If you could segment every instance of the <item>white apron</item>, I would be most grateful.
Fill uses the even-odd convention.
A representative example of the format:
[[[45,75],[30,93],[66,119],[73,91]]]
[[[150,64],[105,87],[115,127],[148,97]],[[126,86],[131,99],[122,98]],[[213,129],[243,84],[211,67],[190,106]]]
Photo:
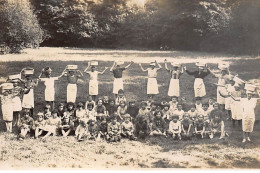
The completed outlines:
[[[203,80],[204,79],[199,78],[195,78],[194,85],[194,89],[195,97],[202,97],[206,95],[206,91],[205,86]]]
[[[23,96],[22,107],[24,108],[28,108],[29,109],[34,108],[34,89],[30,89],[29,93],[28,94],[24,94]]]
[[[118,94],[118,90],[122,89],[123,91],[123,79],[121,78],[114,78],[113,88],[113,92],[114,94]]]
[[[252,132],[253,130],[255,119],[255,109],[257,101],[257,99],[256,98],[252,98],[249,100],[246,98],[242,99],[241,98],[241,103],[243,108],[242,119],[242,130],[245,132]]]
[[[1,98],[1,108],[4,122],[5,121],[12,121],[13,119],[13,109],[12,102],[12,98],[8,96],[2,96],[6,98]]]
[[[231,105],[232,119],[237,120],[241,120],[242,118],[242,114],[243,108],[240,101],[236,101],[232,99]]]
[[[157,83],[157,79],[155,78],[148,78],[147,87],[147,94],[159,94],[158,85]]]
[[[90,80],[89,83],[89,95],[98,95],[98,81],[96,80]]]
[[[172,96],[170,97],[174,96],[179,97],[180,93],[179,84],[179,79],[173,79],[171,78],[169,86],[168,95],[168,96]]]
[[[15,96],[12,100],[13,110],[15,112],[23,110],[22,109],[22,105],[21,100],[19,96]]]
[[[77,92],[77,84],[68,84],[67,87],[67,103],[70,102],[75,103],[76,102]]]

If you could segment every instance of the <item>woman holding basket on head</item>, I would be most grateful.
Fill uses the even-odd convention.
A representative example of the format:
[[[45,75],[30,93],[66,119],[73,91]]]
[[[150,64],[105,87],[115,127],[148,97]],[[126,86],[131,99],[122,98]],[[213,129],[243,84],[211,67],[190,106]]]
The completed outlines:
[[[67,65],[67,66],[63,72],[61,76],[66,76],[68,81],[67,90],[67,103],[71,102],[74,103],[76,102],[77,92],[77,83],[78,79],[83,77],[83,74],[78,70],[78,66],[76,65]]]
[[[157,94],[159,94],[157,79],[157,71],[161,69],[162,68],[160,64],[158,64],[156,60],[155,62],[151,62],[149,67],[146,69],[145,70],[142,66],[142,64],[139,64],[141,68],[142,71],[145,72],[147,71],[148,73],[147,90],[147,93],[148,97],[152,97]],[[158,66],[156,69],[156,63]]]
[[[171,74],[171,78],[169,86],[168,95],[168,96],[172,97],[174,96],[178,98],[180,95],[180,86],[179,81],[180,77],[183,73],[184,69],[183,68],[180,64],[176,63],[172,63],[170,64],[174,67],[172,68],[174,69],[170,70],[167,65],[167,61],[165,58],[165,67],[167,71]],[[181,70],[178,69],[181,67]]]
[[[88,67],[83,71],[86,73],[90,76],[89,87],[89,95],[91,95],[93,99],[94,100],[95,100],[97,95],[98,95],[98,74],[104,74],[104,73],[108,68],[109,67],[105,67],[105,68],[102,72],[96,71],[96,67],[98,64],[98,62],[96,61],[90,61],[92,62],[88,63]],[[91,70],[89,71],[87,71],[90,66],[91,66]]]
[[[196,100],[200,100],[206,95],[206,91],[203,79],[208,75],[210,74],[210,72],[205,63],[199,63],[199,62],[195,64],[198,68],[198,70],[194,71],[190,72],[192,71],[187,70],[187,69],[185,66],[184,68],[187,73],[187,74],[192,75],[195,77],[194,86],[194,91],[196,99]],[[204,68],[206,68],[206,71],[204,71]]]

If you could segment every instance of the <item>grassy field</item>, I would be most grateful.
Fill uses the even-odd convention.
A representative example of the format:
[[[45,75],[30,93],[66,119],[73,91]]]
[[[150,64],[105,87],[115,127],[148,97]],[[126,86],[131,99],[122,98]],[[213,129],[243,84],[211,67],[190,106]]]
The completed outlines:
[[[36,168],[40,167],[49,168],[59,168],[63,167],[74,168],[123,168],[127,169],[134,168],[260,168],[260,129],[259,124],[255,124],[255,128],[250,143],[242,144],[242,134],[241,127],[232,127],[230,122],[226,122],[226,129],[230,136],[224,140],[212,139],[214,140],[205,139],[201,140],[195,139],[179,142],[168,139],[160,138],[150,138],[143,141],[132,141],[124,140],[120,143],[112,144],[101,142],[86,141],[79,143],[72,137],[51,137],[44,142],[40,140],[28,139],[21,141],[16,141],[16,135],[4,133],[4,124],[1,120],[0,127],[0,168],[22,168],[26,167]],[[96,59],[100,61],[99,71],[103,70],[104,66],[111,67],[114,59],[120,59],[137,62],[124,72],[124,84],[127,99],[135,98],[139,101],[146,99],[146,74],[141,71],[137,63],[141,62],[148,62],[155,59],[161,62],[166,58],[170,61],[176,61],[183,62],[190,69],[195,69],[193,63],[199,59],[209,63],[210,69],[217,69],[217,62],[224,61],[231,63],[230,70],[235,73],[238,73],[242,79],[257,82],[260,78],[260,73],[259,69],[260,63],[259,58],[245,57],[237,57],[221,55],[214,55],[203,53],[160,51],[135,51],[113,50],[95,50],[60,48],[43,48],[36,50],[28,50],[24,53],[19,55],[5,55],[0,57],[0,82],[3,82],[9,74],[14,74],[20,71],[24,67],[32,67],[36,69],[36,76],[38,76],[42,68],[49,66],[53,69],[53,76],[59,76],[67,64],[78,64],[81,71],[83,71],[87,65],[87,61],[91,59]],[[154,99],[158,100],[169,100],[167,94],[170,76],[164,68],[158,73],[158,81],[160,94]],[[181,90],[181,96],[185,96],[189,102],[193,102],[193,83],[194,79],[185,73],[181,78],[180,82]],[[107,70],[104,74],[99,76],[100,85],[99,90],[100,95],[107,95],[112,96],[113,75]],[[42,110],[44,103],[44,86],[41,82],[35,90],[35,112]],[[56,87],[56,98],[57,102],[64,102],[66,99],[66,79],[64,78],[55,83]],[[77,101],[85,101],[88,93],[88,78],[85,74],[83,79],[79,81]],[[218,80],[210,74],[205,80],[206,88],[208,97],[215,97],[216,93],[216,86],[210,83],[214,83]],[[260,115],[257,111],[258,120]],[[143,66],[147,67],[148,63]]]

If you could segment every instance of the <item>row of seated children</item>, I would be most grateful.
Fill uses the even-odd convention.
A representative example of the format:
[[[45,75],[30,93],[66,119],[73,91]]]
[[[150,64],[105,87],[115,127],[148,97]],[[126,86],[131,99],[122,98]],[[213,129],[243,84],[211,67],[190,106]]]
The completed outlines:
[[[89,135],[96,133],[98,130],[93,129],[104,129],[98,131],[103,131],[102,133],[98,133],[100,137],[105,135],[108,140],[115,141],[114,137],[107,135],[104,131],[110,132],[109,131],[105,124],[112,123],[113,127],[118,126],[120,136],[123,128],[117,124],[125,124],[125,120],[128,126],[134,125],[131,131],[135,132],[134,134],[143,138],[149,135],[158,135],[163,134],[168,136],[175,134],[173,129],[178,126],[178,137],[180,140],[180,134],[189,136],[193,133],[200,134],[202,138],[216,122],[210,121],[211,120],[216,120],[211,117],[209,121],[209,115],[203,115],[201,112],[197,113],[196,105],[191,106],[191,110],[186,113],[185,112],[186,118],[182,109],[182,104],[177,104],[177,108],[173,109],[170,104],[164,103],[160,103],[160,104],[153,102],[148,106],[147,102],[142,102],[140,109],[135,105],[135,102],[130,102],[127,108],[125,102],[121,100],[119,106],[115,105],[113,100],[107,102],[99,98],[95,107],[92,102],[86,103],[87,109],[86,111],[83,107],[83,103],[79,103],[76,110],[74,107],[74,103],[67,103],[67,109],[64,108],[64,104],[59,104],[58,109],[51,112],[49,104],[45,106],[44,113],[38,115],[38,119],[34,122],[32,118],[29,115],[30,111],[26,110],[24,111],[24,115],[21,122],[19,138],[24,140],[25,134],[31,131],[35,131],[35,137],[37,137],[44,134],[44,139],[50,135],[56,135],[60,133],[64,136],[75,133],[79,141],[86,137],[95,138],[96,135]],[[204,104],[203,108],[204,112],[208,108],[208,104]],[[218,105],[214,103],[216,111],[214,112],[218,112]],[[222,131],[222,136],[223,138],[224,123],[221,127]],[[129,139],[134,139],[134,136],[128,135]],[[181,126],[175,125],[180,123],[182,122]],[[192,122],[190,127],[188,122]],[[224,122],[222,120],[220,124]],[[130,123],[129,120],[129,115],[130,117]],[[116,120],[112,120],[116,118]]]

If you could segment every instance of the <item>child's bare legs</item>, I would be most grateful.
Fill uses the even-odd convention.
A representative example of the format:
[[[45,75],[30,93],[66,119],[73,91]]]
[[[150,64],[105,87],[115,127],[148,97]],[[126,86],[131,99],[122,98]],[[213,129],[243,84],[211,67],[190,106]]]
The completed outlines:
[[[221,127],[220,131],[221,129],[221,134],[219,139],[221,139],[225,137],[224,123],[223,121],[221,124],[221,125],[220,129]]]
[[[27,128],[22,128],[20,134],[19,135],[19,139],[22,140],[24,139],[26,135],[29,131]]]
[[[66,131],[64,130],[62,130],[62,135],[65,137],[69,135],[71,131],[71,129],[70,129]]]
[[[7,132],[10,132],[11,134],[12,130],[12,121],[5,121]]]
[[[45,139],[52,134],[54,133],[51,132],[49,132],[42,138]]]
[[[18,125],[20,121],[20,112],[19,111],[15,111],[14,113],[13,111],[14,122],[13,126],[18,126]]]
[[[247,136],[246,132],[243,131],[243,138],[242,142],[245,143],[247,138]]]
[[[42,130],[37,127],[35,130],[35,137],[36,139],[42,134],[43,130]]]

